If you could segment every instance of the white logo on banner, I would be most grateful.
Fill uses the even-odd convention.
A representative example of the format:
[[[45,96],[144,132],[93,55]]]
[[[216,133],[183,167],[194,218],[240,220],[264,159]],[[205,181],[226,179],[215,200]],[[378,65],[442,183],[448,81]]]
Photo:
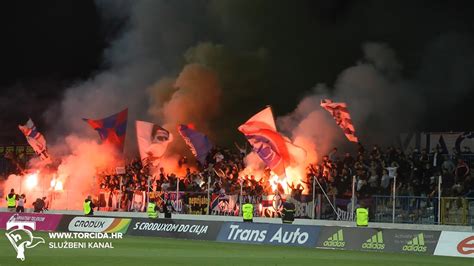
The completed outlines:
[[[69,231],[76,232],[103,232],[114,222],[114,218],[91,217],[74,217],[70,222],[68,226]]]
[[[25,260],[25,248],[32,248],[41,243],[45,243],[44,239],[40,237],[34,237],[32,231],[36,229],[36,223],[34,222],[16,221],[13,215],[6,225],[6,230],[11,230],[5,233],[5,234],[14,248],[17,253],[17,258],[23,261]],[[30,228],[31,230],[27,229]]]

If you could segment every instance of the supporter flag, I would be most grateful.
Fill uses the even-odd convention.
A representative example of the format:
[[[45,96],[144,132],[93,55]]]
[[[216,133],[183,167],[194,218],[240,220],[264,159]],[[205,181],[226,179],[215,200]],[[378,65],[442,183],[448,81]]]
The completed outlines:
[[[347,103],[335,103],[328,99],[326,99],[321,101],[321,106],[330,113],[336,122],[343,131],[348,140],[352,142],[358,142],[358,138],[355,135],[355,129],[349,113],[347,107]]]
[[[96,120],[89,119],[83,118],[93,129],[97,131],[103,143],[109,144],[115,147],[121,152],[123,151],[124,143],[126,132],[127,123],[128,107],[122,111],[118,113],[102,119]]]
[[[36,127],[31,119],[29,119],[26,123],[25,125],[20,125],[18,126],[19,128],[25,136],[27,141],[29,144],[34,150],[39,157],[43,160],[51,160],[49,155],[47,151],[46,142],[45,138],[44,137],[41,133],[37,131]]]
[[[204,164],[207,156],[211,149],[212,149],[212,145],[210,141],[207,136],[195,130],[189,126],[183,125],[178,125],[178,131],[195,157],[202,164]]]
[[[246,137],[249,142],[252,146],[253,150],[274,173],[280,176],[285,174],[285,168],[297,162],[297,160],[303,161],[305,160],[306,152],[302,148],[292,144],[290,140],[277,132],[272,112],[270,107],[268,107],[256,114],[238,128]]]
[[[144,162],[144,165],[149,164],[156,166],[158,165],[159,161],[165,153],[169,143],[173,140],[173,136],[169,131],[158,125],[149,122],[141,121],[136,121],[136,128],[138,145],[141,158],[142,162]]]

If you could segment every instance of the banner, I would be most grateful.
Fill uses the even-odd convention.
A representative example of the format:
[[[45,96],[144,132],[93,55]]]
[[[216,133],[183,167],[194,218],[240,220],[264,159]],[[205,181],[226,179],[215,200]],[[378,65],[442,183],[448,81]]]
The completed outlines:
[[[18,145],[14,145],[16,146],[0,146],[0,156],[4,156],[6,152],[7,153],[13,153],[20,157],[23,156],[28,156],[36,154],[32,147],[30,146]]]
[[[329,227],[322,227],[317,245],[318,248],[348,250],[371,251],[378,251],[402,253],[428,254],[433,255],[440,235],[439,231],[408,230],[390,229],[382,229],[353,227]]]
[[[46,142],[45,138],[44,137],[36,128],[36,127],[33,122],[30,118],[26,123],[25,125],[20,125],[18,126],[26,138],[26,139],[29,144],[34,150],[41,160],[47,161],[51,161],[51,159],[47,151]]]
[[[57,228],[63,215],[55,214],[31,213],[18,213],[0,212],[0,229],[6,229],[7,222],[16,222],[17,224],[23,222],[36,222],[36,230],[43,231],[53,231],[57,230]]]
[[[154,166],[158,165],[159,161],[166,151],[168,145],[173,139],[173,135],[167,130],[155,124],[149,122],[141,121],[136,120],[136,128],[138,145],[141,159],[145,166],[147,164],[151,164]]]
[[[186,143],[188,147],[196,158],[201,164],[205,163],[207,155],[212,150],[212,145],[210,141],[206,135],[197,131],[190,125],[186,126],[187,125],[178,125],[178,131]]]
[[[151,236],[158,237],[179,238],[186,239],[207,240],[216,240],[218,234],[222,224],[222,222],[218,221],[179,220],[171,219],[156,219],[134,218],[128,231],[128,235],[141,236]]]
[[[312,217],[313,207],[312,196],[308,195],[302,195],[298,197],[299,201],[290,195],[281,194],[274,194],[276,195],[254,196],[244,196],[243,200],[247,200],[254,205],[254,217],[265,217],[274,218],[281,217],[281,214],[283,203],[288,200],[295,204],[295,218],[307,218]],[[211,215],[232,216],[238,216],[240,204],[238,194],[229,195],[225,194],[211,194]]]
[[[384,251],[386,247],[386,241],[384,242],[382,231],[380,230],[369,228],[361,228],[339,227],[322,227],[317,247],[321,248],[330,249],[358,250]]]
[[[185,198],[185,192],[179,192],[179,196],[177,199],[177,192],[173,192],[155,191],[156,192],[152,192],[148,193],[149,196],[151,201],[155,201],[160,207],[162,203],[162,200],[166,200],[165,201],[169,199],[171,202],[173,207],[177,213],[183,213],[184,210],[183,205]]]
[[[320,105],[329,112],[336,122],[338,126],[342,129],[347,139],[352,142],[358,142],[358,138],[355,135],[355,129],[349,113],[347,108],[347,104],[343,102],[339,103],[335,103],[328,99],[322,100]]]
[[[212,194],[211,197],[211,214],[213,215],[232,216],[238,216],[239,214],[239,195],[237,194],[232,195],[220,194]]]
[[[389,229],[385,230],[382,230],[388,243],[388,251],[395,252],[411,253],[420,254],[427,254],[431,255],[434,254],[434,251],[438,242],[439,238],[441,232],[437,231],[408,230]]]
[[[419,152],[425,149],[429,152],[438,147],[441,154],[451,154],[454,150],[459,153],[474,153],[474,132],[412,132],[410,133],[400,134],[396,141],[398,145],[405,153],[417,148]]]
[[[313,247],[316,245],[317,240],[320,229],[318,226],[292,225],[282,224],[249,223],[231,222],[225,222],[222,226],[217,238],[217,241],[227,242],[259,244],[282,245]]]
[[[467,257],[474,258],[474,232],[460,232],[442,231],[438,243],[435,250],[434,255],[450,256],[461,257]]]
[[[283,203],[287,201],[292,202],[295,206],[294,218],[311,218],[314,210],[312,199],[312,195],[301,195],[295,198],[292,197],[292,195],[281,194],[275,194],[273,195],[269,195],[263,196],[261,202],[261,206],[258,216],[263,217],[281,217],[281,212],[283,207]]]
[[[71,232],[90,232],[113,233],[119,232],[122,233],[126,233],[131,221],[131,218],[120,218],[104,217],[86,216],[82,216],[64,215],[60,222],[58,227],[58,231]]]
[[[279,133],[277,131],[272,112],[270,107],[268,107],[253,116],[238,128],[245,136],[253,148],[253,151],[260,157],[267,167],[271,169],[276,175],[281,176],[285,175],[285,168],[294,164],[300,161],[305,161],[306,151],[302,148],[292,144],[290,140]]]
[[[188,214],[204,215],[207,214],[208,206],[208,200],[207,195],[201,194],[193,194],[189,195],[185,195],[185,199],[186,209],[185,213]]]
[[[84,118],[82,119],[86,122],[95,130],[97,131],[103,143],[111,145],[121,152],[123,151],[126,132],[128,111],[128,107],[120,112],[105,118],[96,120]]]

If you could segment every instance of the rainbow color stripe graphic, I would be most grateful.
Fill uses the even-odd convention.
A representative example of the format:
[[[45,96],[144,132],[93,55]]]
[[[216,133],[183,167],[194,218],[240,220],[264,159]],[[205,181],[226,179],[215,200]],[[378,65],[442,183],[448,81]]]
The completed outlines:
[[[119,232],[124,234],[126,233],[131,221],[131,219],[119,218],[115,218],[113,222],[104,232],[109,233],[114,233]]]

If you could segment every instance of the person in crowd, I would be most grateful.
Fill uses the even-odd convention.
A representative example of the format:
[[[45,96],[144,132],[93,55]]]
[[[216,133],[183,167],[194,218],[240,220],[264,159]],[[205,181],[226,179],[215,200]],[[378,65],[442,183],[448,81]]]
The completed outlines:
[[[381,187],[381,194],[384,195],[389,195],[390,193],[390,182],[391,178],[387,169],[384,169],[383,171],[383,175],[382,175],[380,187]]]
[[[41,213],[45,210],[47,210],[45,204],[45,200],[44,202],[45,197],[42,198],[44,199],[39,198],[38,197],[34,203],[33,201],[33,211],[36,213]]]
[[[454,173],[454,171],[456,167],[453,162],[452,160],[448,159],[449,160],[445,160],[442,164],[441,167],[443,172],[448,173]]]
[[[465,178],[469,175],[470,170],[468,165],[467,165],[463,159],[459,158],[458,161],[458,163],[455,169],[455,181],[458,182],[463,182]]]
[[[26,201],[26,196],[25,194],[21,194],[19,198],[17,203],[16,212],[19,213],[25,212],[25,208],[24,208]]]
[[[328,159],[333,162],[335,162],[337,158],[337,153],[338,151],[337,147],[335,147],[329,152],[328,157]]]
[[[231,199],[235,195],[237,198],[242,188],[243,195],[251,197],[256,204],[262,203],[262,198],[278,194],[284,199],[288,197],[302,201],[306,199],[307,194],[317,193],[322,194],[321,187],[328,194],[341,200],[343,207],[352,196],[352,178],[356,175],[356,198],[370,201],[374,195],[390,195],[395,175],[396,177],[396,194],[410,196],[429,196],[432,191],[431,178],[435,172],[439,171],[443,179],[442,186],[443,196],[462,196],[474,190],[474,181],[463,153],[458,154],[456,158],[457,166],[453,163],[451,157],[438,147],[429,153],[424,149],[405,151],[395,147],[381,148],[376,145],[368,151],[359,143],[359,153],[342,152],[344,158],[338,158],[336,148],[326,155],[322,154],[322,160],[310,163],[307,168],[307,175],[300,181],[290,178],[286,186],[274,181],[271,170],[267,168],[259,173],[244,173],[245,166],[244,157],[238,148],[233,151],[221,148],[214,148],[209,154],[205,163],[196,167],[182,161],[182,167],[173,171],[165,166],[152,170],[138,159],[126,165],[126,172],[119,177],[114,173],[105,173],[101,175],[100,182],[106,190],[105,200],[112,211],[115,205],[113,195],[109,192],[121,187],[116,202],[120,198],[119,208],[126,211],[146,211],[148,206],[137,204],[146,202],[150,194],[175,193],[179,181],[179,193],[201,193],[206,195],[209,189],[209,200],[225,201],[226,206],[235,206]],[[238,207],[222,213],[239,213]],[[151,179],[151,185],[146,182]],[[148,193],[148,186],[152,187]],[[17,197],[14,201],[16,206]]]
[[[167,199],[165,204],[164,205],[164,214],[165,218],[170,218],[172,217],[172,213],[177,211],[173,205],[173,201],[172,203],[171,199]]]

